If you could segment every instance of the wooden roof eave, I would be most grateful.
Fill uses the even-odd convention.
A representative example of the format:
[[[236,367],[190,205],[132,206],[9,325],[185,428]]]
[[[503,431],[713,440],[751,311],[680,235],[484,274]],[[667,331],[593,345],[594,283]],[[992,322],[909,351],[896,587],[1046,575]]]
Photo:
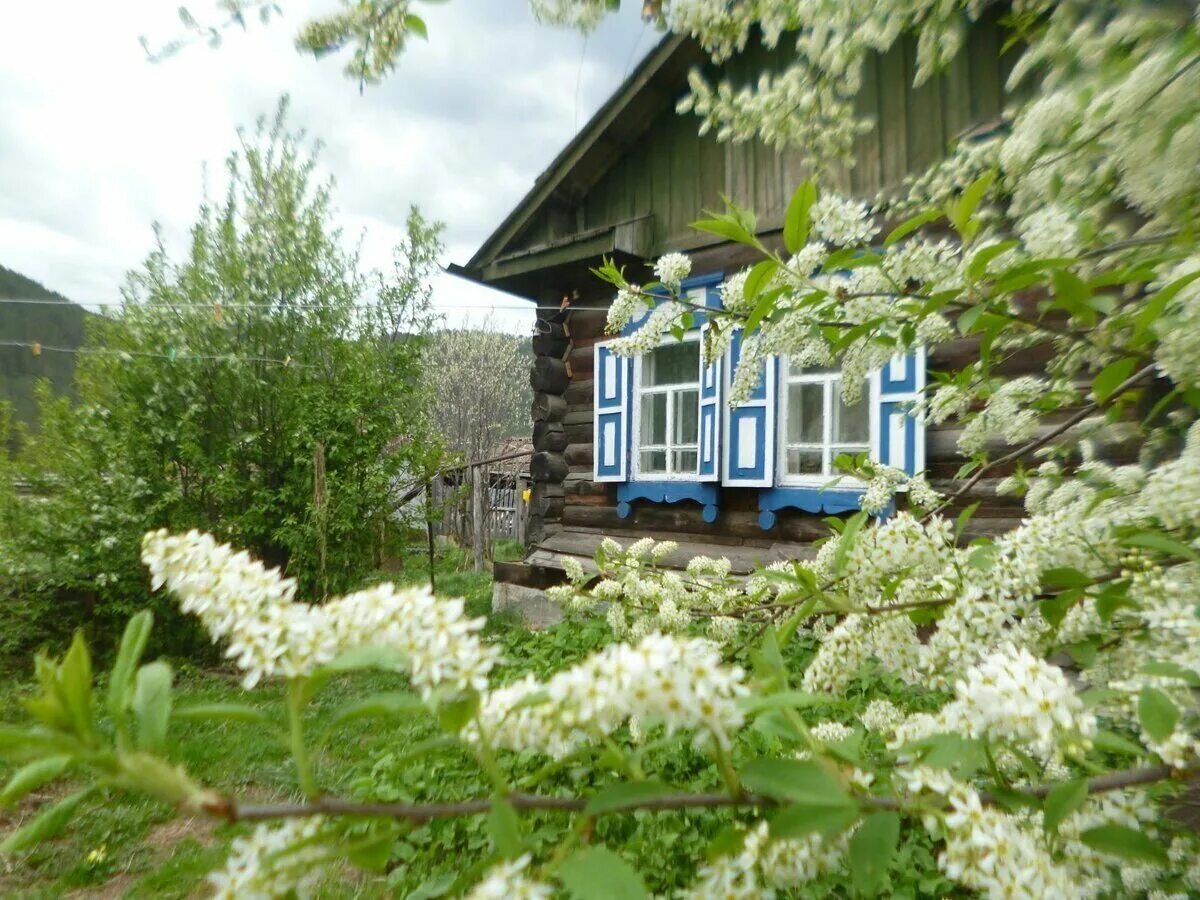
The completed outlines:
[[[581,287],[594,279],[590,270],[607,257],[622,265],[648,259],[652,252],[654,216],[648,215],[592,229],[530,247],[496,258],[477,271],[453,265],[446,268],[450,273],[518,295],[536,299],[541,290],[565,291]]]

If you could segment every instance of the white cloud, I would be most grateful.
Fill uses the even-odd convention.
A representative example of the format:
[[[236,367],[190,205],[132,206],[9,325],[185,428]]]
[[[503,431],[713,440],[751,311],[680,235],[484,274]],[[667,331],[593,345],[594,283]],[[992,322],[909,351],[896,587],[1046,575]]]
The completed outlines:
[[[463,263],[533,183],[534,179],[656,40],[631,9],[611,18],[588,38],[535,24],[523,0],[459,0],[424,7],[431,41],[413,43],[388,81],[363,93],[341,73],[344,58],[315,61],[294,51],[293,34],[306,16],[332,6],[336,0],[298,0],[286,3],[284,20],[227,34],[219,50],[196,45],[159,64],[150,63],[137,42],[140,35],[162,42],[181,32],[173,4],[150,0],[103,3],[73,0],[62,3],[5,4],[0,16],[5,52],[0,55],[0,262],[84,304],[113,303],[127,270],[138,264],[152,247],[152,223],[159,222],[173,249],[181,247],[201,197],[204,164],[216,180],[223,159],[236,143],[236,130],[273,111],[280,94],[292,96],[291,123],[325,143],[322,168],[336,179],[337,218],[351,241],[364,232],[363,259],[368,266],[386,267],[412,202],[446,224],[447,261]],[[528,331],[533,314],[520,300],[443,275],[435,282],[435,299],[451,324],[480,320],[489,305],[497,306],[496,323],[513,331]],[[201,19],[210,0],[193,0],[191,10]]]

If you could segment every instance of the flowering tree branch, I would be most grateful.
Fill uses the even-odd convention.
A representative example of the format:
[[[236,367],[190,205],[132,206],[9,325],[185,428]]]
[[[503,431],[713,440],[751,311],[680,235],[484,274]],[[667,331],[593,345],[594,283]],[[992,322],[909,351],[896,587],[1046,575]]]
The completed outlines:
[[[440,803],[377,803],[325,798],[299,803],[245,804],[223,798],[205,806],[204,812],[232,823],[261,821],[318,816],[336,816],[401,819],[417,824],[439,819],[486,814],[495,806],[495,797],[482,797],[468,800]],[[666,793],[616,806],[610,806],[589,815],[599,816],[629,813],[639,811],[663,812],[731,807],[779,807],[781,802],[773,798],[746,792],[733,796],[726,793],[681,793]],[[1085,780],[1087,794],[1100,794],[1167,781],[1186,781],[1197,775],[1198,769],[1178,770],[1166,764],[1121,770]],[[592,799],[588,797],[561,797],[515,792],[504,795],[504,800],[517,810],[577,813],[586,812]],[[904,803],[896,797],[864,796],[856,799],[865,810],[904,810]],[[1060,783],[1050,783],[1014,792],[1035,799],[1045,799]],[[985,805],[997,805],[1001,800],[984,791],[980,796]]]

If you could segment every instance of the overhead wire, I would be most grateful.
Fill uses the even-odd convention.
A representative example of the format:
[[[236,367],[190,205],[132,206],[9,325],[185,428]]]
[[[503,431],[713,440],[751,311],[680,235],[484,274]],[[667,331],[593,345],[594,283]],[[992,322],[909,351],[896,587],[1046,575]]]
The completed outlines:
[[[526,303],[506,304],[434,303],[433,310],[454,309],[486,311],[491,310],[556,310],[568,308],[575,310],[607,310],[608,306],[582,306],[571,303],[567,305]],[[118,309],[124,307],[124,303],[85,303],[73,304],[58,300],[0,298],[0,304],[61,306],[68,305],[106,309]],[[325,309],[324,304],[293,304],[283,305],[275,303],[219,303],[220,310],[249,309]],[[196,309],[213,310],[218,304],[207,302],[183,302],[160,306],[164,309]],[[371,309],[371,304],[363,304],[359,309]]]
[[[193,360],[275,364],[287,368],[320,368],[315,366],[298,362],[288,357],[282,359],[273,357],[245,356],[234,354],[197,354],[185,352],[173,352],[158,353],[146,351],[130,351],[106,348],[69,347],[59,347],[35,342],[0,340],[0,348],[20,348],[32,350],[35,356],[45,352],[130,358],[136,357],[166,359],[171,362]]]

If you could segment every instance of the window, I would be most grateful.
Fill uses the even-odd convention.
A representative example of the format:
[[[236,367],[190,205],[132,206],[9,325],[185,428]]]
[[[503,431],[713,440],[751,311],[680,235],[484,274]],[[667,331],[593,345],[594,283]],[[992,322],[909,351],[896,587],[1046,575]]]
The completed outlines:
[[[694,335],[681,342],[671,340],[639,358],[637,365],[637,414],[635,459],[637,475],[673,478],[696,477],[698,463],[700,386],[699,382],[700,344]]]
[[[863,396],[853,405],[846,405],[842,398],[842,378],[840,369],[819,367],[793,368],[784,359],[780,364],[783,377],[781,412],[781,482],[814,483],[836,476],[832,461],[841,453],[855,454],[868,451],[871,444],[871,412],[874,406],[869,384],[864,384]]]

